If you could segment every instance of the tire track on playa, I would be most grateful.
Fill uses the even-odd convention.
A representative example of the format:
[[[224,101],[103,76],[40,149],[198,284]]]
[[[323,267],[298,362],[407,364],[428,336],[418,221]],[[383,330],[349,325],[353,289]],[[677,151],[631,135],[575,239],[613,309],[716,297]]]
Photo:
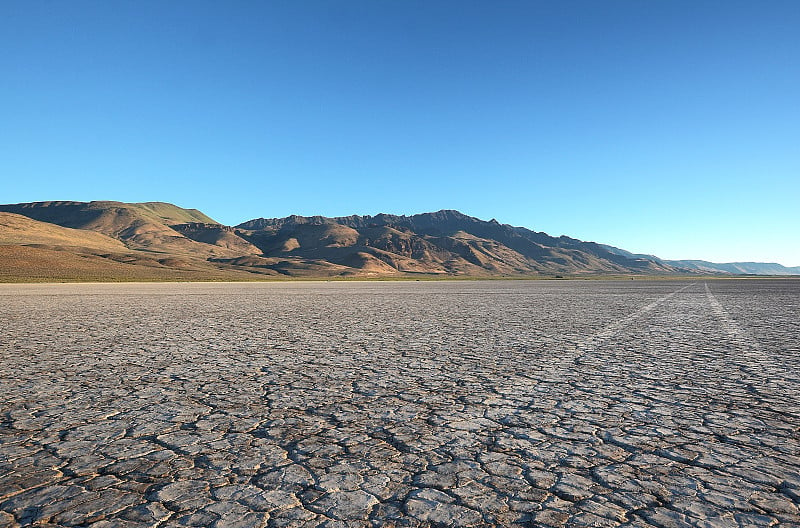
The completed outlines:
[[[620,334],[624,329],[662,305],[678,294],[680,294],[698,283],[691,283],[670,293],[659,298],[636,311],[606,326],[603,330],[584,339],[575,345],[574,348],[568,356],[562,359],[576,361],[581,356],[592,353],[609,340]]]
[[[742,380],[750,384],[769,385],[772,389],[776,386],[783,385],[787,377],[785,369],[779,367],[768,352],[764,350],[756,339],[737,322],[730,315],[721,304],[708,285],[708,283],[704,283],[705,293],[712,312],[719,321],[722,330],[733,346],[731,352],[738,356],[734,359],[742,365],[742,371],[752,376],[752,379]]]
[[[634,312],[607,325],[600,331],[589,335],[571,345],[566,345],[560,355],[542,369],[550,380],[556,382],[563,381],[564,377],[575,376],[575,367],[587,363],[592,363],[591,356],[608,341],[613,339],[630,326],[679,294],[696,285],[698,283],[691,283],[660,297],[653,301],[643,306]]]
[[[755,339],[744,331],[736,321],[732,319],[726,310],[724,309],[710,289],[707,283],[704,283],[705,292],[713,313],[720,322],[723,329],[728,336],[733,340],[739,343],[744,347],[761,352],[761,347]]]

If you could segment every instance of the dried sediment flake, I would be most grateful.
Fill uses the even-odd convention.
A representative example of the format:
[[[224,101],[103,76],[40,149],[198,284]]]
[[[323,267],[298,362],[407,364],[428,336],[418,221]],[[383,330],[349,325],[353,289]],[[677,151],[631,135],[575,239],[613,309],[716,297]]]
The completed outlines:
[[[800,395],[800,282],[779,280],[699,282],[640,281],[87,285],[2,285],[0,295],[0,526],[410,526],[790,526],[800,524],[800,413],[796,410]]]

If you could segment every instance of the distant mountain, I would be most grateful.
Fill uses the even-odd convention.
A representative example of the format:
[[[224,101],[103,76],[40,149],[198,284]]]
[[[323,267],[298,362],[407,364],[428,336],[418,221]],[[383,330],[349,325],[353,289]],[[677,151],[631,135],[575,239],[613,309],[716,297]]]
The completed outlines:
[[[223,240],[200,244],[190,235],[182,233],[183,226],[197,224],[219,226],[215,221],[196,209],[184,209],[164,202],[127,203],[108,201],[80,202],[52,201],[5,205],[0,205],[0,211],[20,214],[36,220],[70,228],[94,231],[122,241],[127,248],[169,254],[179,254],[194,257],[217,257],[234,256],[240,254],[239,248],[231,251],[227,246],[231,243]],[[245,241],[239,241],[243,247],[249,246]],[[250,248],[250,252],[256,252],[257,248]]]
[[[113,232],[118,232],[136,222],[147,222],[169,224],[189,222],[217,223],[215,221],[196,209],[184,209],[171,204],[162,202],[128,203],[109,201],[78,202],[70,201],[47,201],[4,205],[0,205],[0,210],[24,215],[41,221],[53,223],[66,227]]]
[[[215,240],[195,241],[188,226],[199,222],[206,226],[219,226],[212,219],[195,209],[185,209],[166,203],[78,202],[54,201],[0,205],[0,280],[193,280],[247,277],[252,273],[212,263],[208,260],[257,253],[258,249],[239,239],[232,243],[223,232]]]
[[[710,273],[746,274],[751,275],[800,275],[800,266],[796,267],[786,267],[780,264],[774,263],[744,262],[722,263],[715,263],[699,260],[665,260],[664,262],[676,267]]]
[[[788,267],[775,263],[744,262],[716,263],[700,260],[665,260],[653,255],[635,254],[622,249],[606,245],[601,245],[609,251],[630,258],[643,258],[656,262],[669,265],[679,269],[718,274],[753,275],[800,275],[800,267]]]
[[[485,221],[451,210],[405,216],[379,214],[374,216],[257,218],[232,227],[219,224],[201,212],[161,202],[129,203],[107,201],[85,202],[58,201],[0,205],[0,280],[178,280],[239,279],[251,277],[391,277],[414,276],[515,277],[601,275],[658,275],[724,273],[800,273],[799,269],[762,264],[717,265],[700,261],[666,261],[651,255],[640,255],[611,246],[543,233],[499,223],[495,220]]]
[[[110,237],[97,232],[80,229],[73,229],[50,223],[38,221],[23,215],[5,212],[0,212],[0,240],[5,244],[68,248],[78,250],[119,251],[126,251],[127,247],[119,240]]]
[[[543,233],[499,223],[495,220],[485,221],[451,210],[442,211],[406,216],[381,214],[373,216],[353,216],[330,218],[318,216],[311,217],[261,218],[239,224],[240,234],[262,250],[265,257],[323,261],[331,264],[387,272],[482,276],[511,275],[609,273],[676,273],[678,269],[646,259],[629,258],[609,251],[599,244],[563,237],[553,237]]]
[[[645,259],[650,260],[656,262],[666,262],[661,259],[653,255],[633,253],[629,251],[612,246],[604,244],[599,245],[611,253],[629,258],[636,259]]]

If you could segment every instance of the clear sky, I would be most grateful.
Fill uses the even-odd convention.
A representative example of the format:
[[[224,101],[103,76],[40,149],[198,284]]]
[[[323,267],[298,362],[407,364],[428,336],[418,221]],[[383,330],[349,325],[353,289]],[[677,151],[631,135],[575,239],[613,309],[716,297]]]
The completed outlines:
[[[596,241],[667,258],[696,258],[720,262],[750,260],[800,264],[800,1],[605,0],[577,1],[389,1],[68,1],[7,0],[0,6],[0,203],[51,200],[165,201],[199,209],[224,224],[289,215],[408,214],[447,209],[549,233]]]

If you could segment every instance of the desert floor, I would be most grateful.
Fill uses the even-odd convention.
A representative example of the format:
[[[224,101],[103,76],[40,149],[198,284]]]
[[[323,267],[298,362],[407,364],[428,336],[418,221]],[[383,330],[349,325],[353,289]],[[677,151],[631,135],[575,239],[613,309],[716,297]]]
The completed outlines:
[[[799,526],[800,515],[800,280],[699,280],[691,281],[529,281],[170,284],[0,285],[0,526],[89,526],[93,527],[238,526]]]

